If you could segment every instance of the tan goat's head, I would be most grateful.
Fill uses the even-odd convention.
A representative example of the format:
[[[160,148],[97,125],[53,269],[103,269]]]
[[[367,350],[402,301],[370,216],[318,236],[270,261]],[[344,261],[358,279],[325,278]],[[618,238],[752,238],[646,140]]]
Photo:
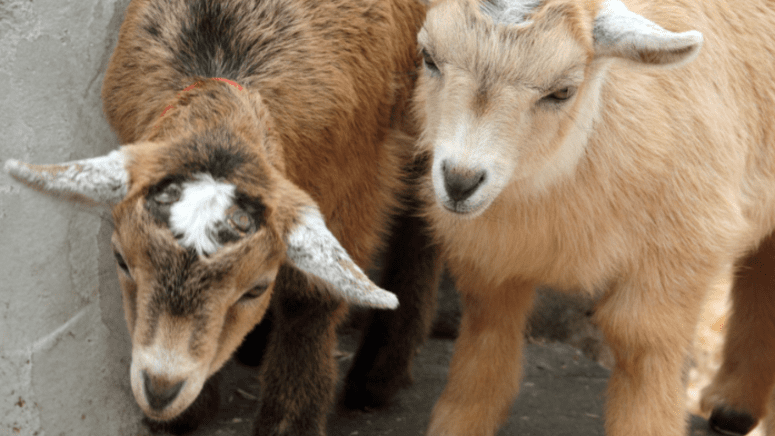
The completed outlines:
[[[327,228],[316,204],[305,192],[286,179],[271,142],[273,136],[264,131],[247,137],[235,129],[217,129],[207,122],[195,120],[175,134],[125,146],[102,157],[53,165],[31,165],[12,160],[5,164],[6,171],[38,189],[84,200],[112,205],[115,228],[112,240],[122,289],[125,315],[132,342],[131,385],[138,404],[151,419],[163,421],[176,417],[195,400],[207,378],[221,368],[246,335],[262,319],[268,307],[280,265],[287,264],[307,273],[317,286],[330,294],[321,298],[339,298],[355,304],[381,308],[395,308],[399,304],[395,295],[377,287],[367,278]],[[245,125],[262,126],[254,117]],[[254,144],[255,138],[263,138],[263,143]]]
[[[696,56],[702,43],[702,35],[695,31],[680,33],[670,32],[626,8],[621,1],[535,0],[440,0],[433,5],[418,36],[419,43],[424,59],[424,69],[417,86],[415,108],[423,127],[420,147],[433,155],[431,177],[436,203],[454,216],[474,217],[481,213],[509,186],[528,194],[539,192],[573,172],[584,153],[598,113],[599,99],[607,67],[614,58],[642,66],[674,66],[688,62]]]

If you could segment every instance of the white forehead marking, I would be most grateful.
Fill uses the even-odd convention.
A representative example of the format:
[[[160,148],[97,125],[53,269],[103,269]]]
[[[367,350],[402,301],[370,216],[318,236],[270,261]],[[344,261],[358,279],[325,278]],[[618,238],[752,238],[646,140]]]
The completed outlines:
[[[187,248],[193,248],[200,254],[211,254],[222,246],[217,239],[217,232],[218,224],[225,220],[225,211],[233,204],[235,185],[217,181],[210,174],[200,174],[195,176],[193,181],[184,182],[181,186],[182,191],[180,199],[171,206],[169,224],[173,234],[180,235],[178,243]]]
[[[541,4],[542,0],[488,0],[481,3],[480,8],[481,12],[491,17],[496,24],[518,24],[523,22],[526,16]]]

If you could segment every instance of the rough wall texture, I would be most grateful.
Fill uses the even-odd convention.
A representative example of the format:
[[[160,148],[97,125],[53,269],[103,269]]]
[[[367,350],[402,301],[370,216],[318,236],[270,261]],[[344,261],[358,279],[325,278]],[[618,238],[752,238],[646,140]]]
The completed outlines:
[[[137,433],[141,415],[134,403],[128,382],[129,346],[110,243],[112,227],[107,210],[73,204],[27,189],[0,171],[0,435],[131,435]],[[41,164],[105,154],[118,145],[102,114],[100,96],[102,79],[128,0],[0,0],[0,163],[11,157]]]

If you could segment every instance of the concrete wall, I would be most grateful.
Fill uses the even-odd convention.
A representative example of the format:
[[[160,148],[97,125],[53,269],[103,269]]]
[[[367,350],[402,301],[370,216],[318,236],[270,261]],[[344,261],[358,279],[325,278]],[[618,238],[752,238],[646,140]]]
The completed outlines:
[[[109,210],[74,204],[33,191],[0,172],[0,435],[136,435],[142,433],[139,427],[141,413],[135,404],[129,386],[130,347],[122,311],[120,295],[109,242],[112,229]],[[0,163],[11,157],[40,164],[105,154],[118,145],[101,112],[100,90],[103,76],[128,0],[0,0]]]

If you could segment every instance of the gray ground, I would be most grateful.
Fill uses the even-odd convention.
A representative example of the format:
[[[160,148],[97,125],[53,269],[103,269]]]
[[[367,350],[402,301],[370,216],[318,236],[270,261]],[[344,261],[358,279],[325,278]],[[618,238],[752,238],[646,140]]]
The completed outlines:
[[[568,297],[550,292],[539,294],[536,310],[531,320],[531,334],[538,340],[530,340],[525,351],[524,377],[520,394],[512,408],[510,418],[497,435],[542,436],[604,436],[603,423],[604,392],[609,371],[598,363],[610,360],[607,349],[601,342],[599,334],[588,321],[594,301]],[[456,294],[448,277],[442,285],[434,337],[423,347],[414,364],[415,384],[401,391],[388,408],[368,412],[337,410],[331,414],[328,424],[328,436],[402,436],[423,435],[433,405],[444,387],[448,365],[452,354],[459,313]],[[251,436],[252,421],[261,391],[253,370],[230,361],[222,371],[223,381],[221,387],[222,404],[220,413],[214,422],[196,431],[192,436]],[[356,330],[348,329],[340,337],[340,348],[342,353],[340,374],[345,374],[358,341]],[[705,419],[692,416],[688,435],[694,436],[713,436],[718,434],[709,429]]]
[[[563,343],[531,343],[526,347],[525,374],[520,395],[512,408],[511,416],[498,435],[543,436],[603,436],[603,395],[609,371],[586,357],[575,348]],[[453,340],[431,339],[419,355],[415,365],[415,384],[409,388],[402,390],[390,406],[385,409],[367,412],[336,411],[329,417],[328,436],[401,436],[422,435],[435,400],[443,389],[449,360],[453,349]],[[235,363],[229,363],[224,370],[225,382],[221,387],[222,403],[221,411],[215,422],[196,431],[192,436],[251,436],[251,423],[260,389],[252,371]],[[708,428],[706,420],[693,416],[689,434],[693,436],[718,435]],[[354,350],[356,342],[350,335],[343,337],[342,350]],[[350,361],[345,358],[342,362],[342,373]]]

